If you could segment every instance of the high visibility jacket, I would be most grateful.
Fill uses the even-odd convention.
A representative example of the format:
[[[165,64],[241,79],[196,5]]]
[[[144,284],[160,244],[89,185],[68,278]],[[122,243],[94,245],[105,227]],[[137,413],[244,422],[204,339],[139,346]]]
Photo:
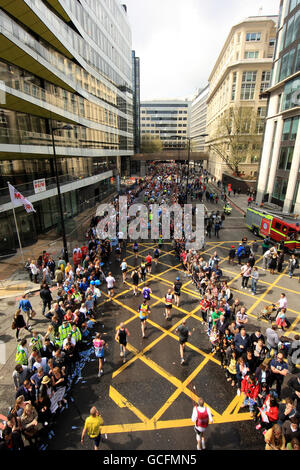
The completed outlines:
[[[82,336],[80,329],[77,326],[76,329],[77,330],[72,330],[72,337],[75,339],[76,345],[80,340],[81,342]]]
[[[69,333],[72,333],[71,325],[68,322],[66,327],[65,328],[62,324],[59,328],[59,339],[62,340],[66,339]]]
[[[31,342],[32,346],[36,347],[39,350],[41,350],[43,345],[42,340],[42,336],[38,334],[38,338],[32,337]]]
[[[27,355],[25,351],[22,347],[23,346],[18,345],[17,352],[16,351],[16,356],[15,360],[17,364],[26,365],[28,365],[28,360]]]

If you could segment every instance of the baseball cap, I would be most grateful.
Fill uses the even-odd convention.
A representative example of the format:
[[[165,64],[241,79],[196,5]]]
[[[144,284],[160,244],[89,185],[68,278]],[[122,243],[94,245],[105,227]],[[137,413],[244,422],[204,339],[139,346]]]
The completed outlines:
[[[177,282],[179,280],[181,279],[178,277],[176,277]]]

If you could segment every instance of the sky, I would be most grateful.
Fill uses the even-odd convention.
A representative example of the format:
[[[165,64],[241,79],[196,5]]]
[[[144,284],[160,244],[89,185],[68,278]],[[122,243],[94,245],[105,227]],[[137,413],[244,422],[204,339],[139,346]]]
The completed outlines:
[[[181,99],[192,97],[198,88],[205,88],[210,74],[232,26],[249,16],[266,15],[278,15],[280,0],[122,0],[127,6],[127,13],[132,32],[132,47],[136,52],[136,56],[140,57],[141,77],[141,100],[164,99]]]

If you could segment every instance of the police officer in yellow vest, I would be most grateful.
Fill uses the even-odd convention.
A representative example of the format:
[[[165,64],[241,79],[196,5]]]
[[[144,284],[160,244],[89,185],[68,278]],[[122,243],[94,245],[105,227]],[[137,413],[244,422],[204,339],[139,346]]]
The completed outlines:
[[[25,347],[27,343],[27,339],[23,339],[17,348],[16,356],[15,360],[17,364],[26,365],[27,367],[28,363],[28,357],[27,348]]]
[[[82,337],[82,335],[80,330],[74,323],[72,326],[72,330],[71,332],[72,336],[75,340],[76,345],[81,341]]]
[[[68,321],[64,320],[62,324],[59,328],[59,342],[63,342],[67,337],[69,333],[70,334],[72,333],[72,329],[70,324]]]

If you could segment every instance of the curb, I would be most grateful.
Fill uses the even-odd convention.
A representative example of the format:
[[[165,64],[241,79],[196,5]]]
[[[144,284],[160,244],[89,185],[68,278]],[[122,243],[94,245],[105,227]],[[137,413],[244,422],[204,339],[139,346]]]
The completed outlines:
[[[0,301],[7,299],[8,299],[19,296],[21,294],[28,294],[32,292],[35,292],[40,290],[40,286],[36,287],[35,287],[24,290],[21,290],[12,294],[1,296],[0,297]]]

